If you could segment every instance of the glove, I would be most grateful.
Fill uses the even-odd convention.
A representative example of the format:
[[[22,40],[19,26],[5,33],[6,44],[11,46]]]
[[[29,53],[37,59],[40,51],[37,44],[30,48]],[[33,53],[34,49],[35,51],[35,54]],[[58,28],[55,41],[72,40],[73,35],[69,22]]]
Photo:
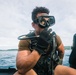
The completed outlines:
[[[46,50],[48,49],[49,45],[49,43],[40,37],[38,38],[35,40],[36,39],[32,40],[31,41],[30,47],[33,51],[33,49],[37,50],[39,54],[43,55],[46,54]]]
[[[52,33],[52,29],[46,28],[40,33],[40,37],[47,41],[49,43],[51,43],[53,34]]]
[[[39,37],[37,39],[31,40],[30,48],[33,50],[34,49],[38,51],[38,53],[42,55],[47,54],[48,50],[49,52],[50,46],[50,41],[51,35],[50,34],[51,30],[45,29],[39,34]]]

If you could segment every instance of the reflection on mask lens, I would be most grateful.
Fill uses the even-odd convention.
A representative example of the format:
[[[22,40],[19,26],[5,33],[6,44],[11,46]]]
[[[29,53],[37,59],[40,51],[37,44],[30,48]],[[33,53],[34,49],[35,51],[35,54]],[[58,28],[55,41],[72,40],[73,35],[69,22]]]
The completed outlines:
[[[46,24],[46,20],[45,19],[41,19],[40,21],[39,19],[39,24],[45,26]]]

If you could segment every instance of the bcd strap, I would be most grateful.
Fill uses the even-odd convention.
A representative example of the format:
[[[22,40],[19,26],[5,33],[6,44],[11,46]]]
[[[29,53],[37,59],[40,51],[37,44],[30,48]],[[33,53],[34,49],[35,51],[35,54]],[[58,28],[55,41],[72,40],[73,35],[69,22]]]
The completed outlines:
[[[53,71],[55,67],[55,66],[58,64],[54,62],[56,61],[57,63],[57,57],[58,57],[56,53],[56,49],[57,45],[56,40],[56,33],[54,32],[50,33],[52,34],[52,38],[50,39],[52,39],[52,43],[50,44],[54,44],[52,46],[54,47],[50,48],[50,53],[48,55],[42,56],[41,57],[35,66],[34,69],[37,73],[37,74],[42,75],[53,75]],[[54,59],[55,57],[55,61]],[[52,50],[51,51],[51,49],[52,49]],[[56,54],[56,55],[55,56],[55,54]]]

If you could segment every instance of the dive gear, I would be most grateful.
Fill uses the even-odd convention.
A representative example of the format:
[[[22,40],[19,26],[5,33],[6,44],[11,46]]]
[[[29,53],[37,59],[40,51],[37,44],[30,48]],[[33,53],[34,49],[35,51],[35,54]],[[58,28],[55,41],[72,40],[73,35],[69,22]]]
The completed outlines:
[[[39,16],[38,18],[34,20],[34,23],[38,24],[41,28],[43,28],[51,26],[55,24],[55,17],[53,16]]]

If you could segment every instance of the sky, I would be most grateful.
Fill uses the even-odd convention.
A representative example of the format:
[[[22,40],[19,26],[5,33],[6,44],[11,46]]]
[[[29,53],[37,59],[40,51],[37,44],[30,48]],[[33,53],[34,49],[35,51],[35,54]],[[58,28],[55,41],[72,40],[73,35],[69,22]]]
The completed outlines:
[[[70,45],[71,47],[73,40],[73,36],[76,32],[76,7],[75,9],[76,5],[76,0],[0,0],[0,49],[18,48],[18,44],[19,40],[18,41],[18,36],[25,34],[27,34],[27,33],[31,31],[29,30],[33,30],[33,29],[31,25],[32,22],[31,17],[31,13],[33,9],[37,6],[42,6],[48,8],[50,11],[50,15],[54,16],[56,21],[55,25],[52,26],[53,31],[57,32],[55,33],[57,34],[61,37],[63,44],[66,46]]]

